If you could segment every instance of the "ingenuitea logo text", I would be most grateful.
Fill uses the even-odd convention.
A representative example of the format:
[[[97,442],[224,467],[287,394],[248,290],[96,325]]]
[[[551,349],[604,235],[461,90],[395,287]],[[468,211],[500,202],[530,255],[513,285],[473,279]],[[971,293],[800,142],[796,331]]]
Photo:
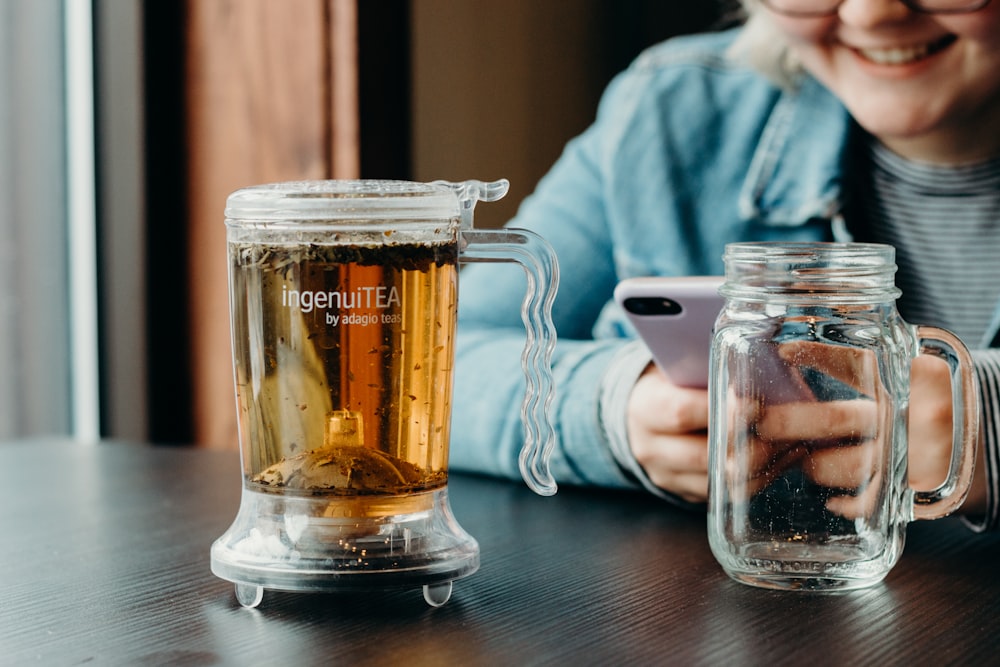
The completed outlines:
[[[341,309],[370,308],[383,309],[400,305],[400,298],[396,287],[374,286],[360,287],[352,291],[331,291],[293,290],[283,285],[282,292],[282,305],[289,308],[298,308],[304,313],[309,313],[316,309]]]

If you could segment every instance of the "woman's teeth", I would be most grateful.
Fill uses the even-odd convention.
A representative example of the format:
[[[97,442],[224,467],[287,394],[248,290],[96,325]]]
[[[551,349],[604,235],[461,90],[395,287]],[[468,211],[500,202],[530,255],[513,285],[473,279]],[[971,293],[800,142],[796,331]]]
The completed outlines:
[[[868,60],[881,65],[900,65],[915,62],[927,56],[930,52],[928,46],[919,46],[921,47],[900,48],[881,50],[870,50],[864,49],[860,50],[861,55]]]
[[[899,47],[887,49],[858,49],[860,55],[871,62],[881,65],[902,65],[916,62],[942,50],[953,42],[955,38],[951,36],[947,36],[936,42],[922,45],[906,47]]]

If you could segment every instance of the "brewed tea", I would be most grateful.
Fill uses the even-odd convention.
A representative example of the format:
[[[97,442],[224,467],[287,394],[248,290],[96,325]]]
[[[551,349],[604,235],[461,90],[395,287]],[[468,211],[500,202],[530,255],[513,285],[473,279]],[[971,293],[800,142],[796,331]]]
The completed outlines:
[[[430,490],[446,485],[452,382],[452,363],[457,301],[457,253],[454,242],[383,246],[234,244],[230,247],[233,312],[234,348],[239,415],[246,474],[250,487],[258,490],[345,496],[396,495]]]

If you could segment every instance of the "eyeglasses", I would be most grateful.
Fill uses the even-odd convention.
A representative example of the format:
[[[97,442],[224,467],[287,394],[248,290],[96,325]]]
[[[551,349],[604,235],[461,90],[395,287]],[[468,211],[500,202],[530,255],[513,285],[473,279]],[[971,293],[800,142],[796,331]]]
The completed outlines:
[[[817,17],[834,15],[844,0],[759,0],[762,4],[777,13],[792,17]],[[991,0],[900,0],[910,9],[917,12],[932,14],[950,14],[965,13],[977,11],[989,4]]]

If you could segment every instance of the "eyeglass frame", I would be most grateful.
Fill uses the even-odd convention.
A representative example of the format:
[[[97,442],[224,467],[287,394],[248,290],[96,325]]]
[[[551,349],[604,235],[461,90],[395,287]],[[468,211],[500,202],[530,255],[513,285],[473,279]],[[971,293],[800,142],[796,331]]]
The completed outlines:
[[[771,0],[758,0],[762,5],[771,11],[785,16],[797,18],[815,18],[835,15],[845,0],[838,0],[829,10],[815,11],[791,11],[783,10],[774,6]],[[990,4],[991,0],[979,0],[978,4],[971,7],[959,9],[931,9],[925,8],[920,5],[921,0],[899,0],[913,11],[925,14],[955,14],[970,13],[981,10]]]

